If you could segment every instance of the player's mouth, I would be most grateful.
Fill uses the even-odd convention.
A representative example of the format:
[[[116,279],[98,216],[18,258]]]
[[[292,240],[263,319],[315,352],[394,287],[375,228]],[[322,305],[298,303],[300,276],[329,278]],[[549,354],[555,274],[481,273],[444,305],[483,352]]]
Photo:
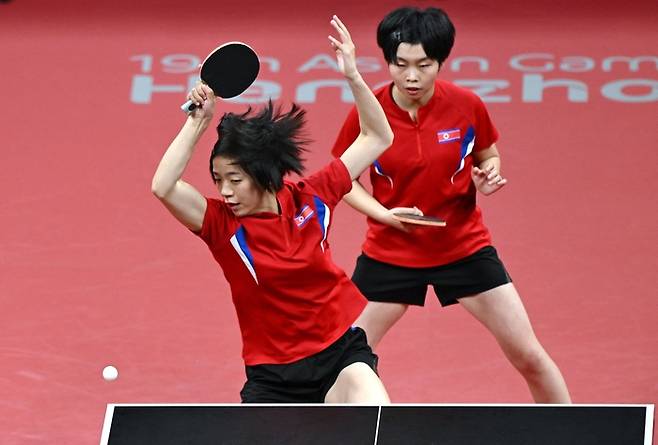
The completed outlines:
[[[417,87],[406,87],[405,90],[409,96],[415,97],[416,96],[420,95],[421,89]]]
[[[240,205],[241,204],[237,203],[227,202],[227,204],[234,213],[236,213],[237,212]]]

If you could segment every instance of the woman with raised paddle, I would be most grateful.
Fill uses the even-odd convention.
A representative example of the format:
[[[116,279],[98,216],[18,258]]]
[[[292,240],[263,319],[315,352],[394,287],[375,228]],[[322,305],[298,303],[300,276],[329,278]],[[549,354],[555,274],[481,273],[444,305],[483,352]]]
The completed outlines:
[[[174,217],[206,243],[229,283],[241,330],[247,380],[241,392],[241,400],[246,403],[387,403],[389,398],[376,372],[377,358],[367,344],[365,334],[344,311],[345,303],[361,296],[353,283],[332,261],[327,239],[334,207],[351,188],[353,180],[392,143],[392,133],[381,107],[357,70],[354,45],[346,28],[335,15],[331,22],[339,38],[328,37],[336,55],[340,70],[347,80],[355,99],[361,124],[359,135],[342,156],[315,173],[294,182],[284,179],[288,173],[302,173],[304,111],[295,106],[287,113],[270,105],[256,113],[224,114],[218,126],[218,139],[210,156],[210,170],[221,199],[206,198],[181,178],[200,138],[212,121],[215,108],[215,95],[208,85],[199,82],[187,97],[198,106],[188,116],[184,125],[163,156],[152,181],[152,190]]]
[[[395,135],[394,144],[369,168],[373,194],[368,193],[355,179],[351,192],[345,196],[345,201],[368,218],[368,234],[352,278],[369,302],[356,323],[366,331],[370,346],[374,349],[389,329],[403,316],[409,305],[423,306],[428,286],[432,285],[442,306],[459,303],[494,335],[506,356],[525,379],[536,402],[557,403],[571,402],[568,390],[559,369],[537,340],[524,307],[511,279],[497,254],[476,202],[476,191],[489,196],[507,183],[500,173],[500,158],[496,145],[498,134],[482,101],[472,92],[437,78],[440,69],[450,52],[454,42],[454,27],[445,12],[435,8],[421,9],[407,7],[394,10],[379,23],[377,41],[388,64],[392,82],[374,93],[383,107]],[[354,109],[347,117],[332,152],[339,157],[358,135],[358,115]],[[423,214],[441,218],[438,222],[414,221],[411,216]]]

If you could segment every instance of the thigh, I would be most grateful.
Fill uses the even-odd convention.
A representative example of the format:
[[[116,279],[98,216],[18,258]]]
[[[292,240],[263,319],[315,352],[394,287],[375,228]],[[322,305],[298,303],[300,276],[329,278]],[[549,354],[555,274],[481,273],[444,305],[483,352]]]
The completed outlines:
[[[505,350],[523,348],[536,343],[536,338],[526,311],[519,295],[512,283],[508,283],[476,295],[459,299],[459,303],[490,331]]]
[[[324,360],[317,364],[318,367],[327,370],[327,377],[323,383],[323,398],[334,384],[344,369],[355,363],[360,363],[364,364],[368,367],[376,374],[377,370],[378,357],[373,352],[367,341],[365,332],[362,328],[354,326],[350,328],[342,338],[340,342],[335,344],[335,353],[331,356],[330,360]]]
[[[374,351],[383,337],[394,324],[404,315],[409,305],[393,303],[369,301],[366,306],[357,319],[353,324],[364,329],[367,335],[367,342]]]
[[[391,403],[388,395],[380,379],[373,369],[365,363],[361,362],[355,362],[343,369],[339,374],[335,382],[327,393],[325,399],[325,403],[347,403],[378,404]]]

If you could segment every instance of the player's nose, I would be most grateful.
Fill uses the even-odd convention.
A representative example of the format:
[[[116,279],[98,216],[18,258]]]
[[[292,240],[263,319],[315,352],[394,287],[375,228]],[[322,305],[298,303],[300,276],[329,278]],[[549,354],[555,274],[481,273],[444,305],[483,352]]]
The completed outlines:
[[[418,71],[413,68],[411,68],[407,71],[406,80],[410,82],[415,82],[419,80]]]
[[[220,194],[224,197],[229,197],[233,195],[233,192],[229,185],[226,183],[229,181],[226,181],[222,183],[220,190]]]

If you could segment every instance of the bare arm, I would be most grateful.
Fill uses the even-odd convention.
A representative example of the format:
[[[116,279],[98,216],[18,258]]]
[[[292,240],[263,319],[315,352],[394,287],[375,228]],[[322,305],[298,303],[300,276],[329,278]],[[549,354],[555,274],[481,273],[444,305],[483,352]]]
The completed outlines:
[[[379,222],[389,225],[405,232],[413,229],[413,226],[401,222],[393,218],[393,214],[398,213],[408,213],[422,215],[422,211],[416,207],[399,207],[388,209],[380,203],[362,186],[358,180],[354,180],[352,184],[352,188],[350,192],[344,196],[344,200],[353,208],[363,214]]]
[[[341,156],[340,158],[347,168],[351,178],[355,179],[390,146],[393,140],[393,134],[382,108],[374,95],[356,68],[355,48],[350,35],[346,27],[335,15],[331,22],[341,40],[329,36],[332,46],[336,52],[339,68],[346,78],[354,97],[360,124],[360,133],[356,139]]]
[[[180,222],[190,229],[196,231],[200,230],[202,225],[207,203],[203,195],[192,186],[181,179],[197,143],[211,122],[214,111],[215,98],[211,90],[207,86],[199,84],[188,96],[198,104],[203,103],[203,106],[198,108],[189,114],[182,128],[170,145],[160,161],[153,178],[151,188],[153,193]]]

